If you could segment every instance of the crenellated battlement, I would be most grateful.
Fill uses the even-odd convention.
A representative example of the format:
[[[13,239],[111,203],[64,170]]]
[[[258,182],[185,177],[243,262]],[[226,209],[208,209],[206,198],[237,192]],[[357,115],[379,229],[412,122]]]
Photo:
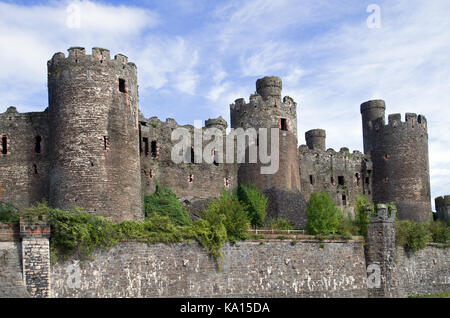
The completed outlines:
[[[65,64],[71,63],[78,64],[82,64],[99,63],[100,65],[122,67],[122,68],[129,67],[135,70],[137,69],[136,65],[132,62],[128,62],[128,57],[120,53],[115,55],[112,60],[110,56],[110,51],[107,49],[96,47],[92,48],[92,54],[90,55],[86,54],[85,48],[81,47],[72,47],[68,49],[69,54],[66,58],[65,53],[59,52],[53,55],[52,59],[48,61],[48,65],[49,69]]]
[[[396,114],[390,114],[388,117],[388,122],[386,123],[384,118],[378,118],[372,122],[372,128],[375,133],[382,131],[387,132],[385,131],[392,130],[403,130],[405,129],[410,130],[414,129],[415,130],[427,130],[427,122],[426,117],[422,115],[418,115],[414,113],[406,113],[402,122],[402,115],[398,113]]]

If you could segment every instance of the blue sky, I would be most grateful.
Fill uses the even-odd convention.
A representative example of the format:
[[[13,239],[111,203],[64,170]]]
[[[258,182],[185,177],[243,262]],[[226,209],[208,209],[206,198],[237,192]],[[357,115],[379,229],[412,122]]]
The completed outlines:
[[[277,75],[283,78],[283,94],[293,97],[298,104],[299,144],[304,143],[304,133],[309,129],[322,128],[327,130],[327,147],[339,150],[343,145],[353,150],[362,150],[362,133],[359,104],[370,99],[384,99],[387,104],[387,114],[413,112],[427,116],[429,126],[432,197],[450,194],[450,130],[448,126],[450,94],[450,0],[392,0],[380,1],[342,0],[328,1],[306,0],[251,0],[229,1],[191,0],[157,0],[153,1],[0,1],[0,32],[2,69],[0,73],[0,113],[13,104],[20,112],[41,111],[47,107],[46,62],[56,52],[65,52],[72,46],[84,46],[89,53],[92,47],[110,48],[112,55],[123,53],[138,65],[140,108],[146,117],[174,118],[180,125],[221,115],[229,121],[229,104],[254,92],[256,79],[268,75]],[[366,21],[370,14],[366,9],[371,3],[381,7],[381,28],[368,28]],[[68,21],[73,4],[80,11],[80,23],[76,29]]]

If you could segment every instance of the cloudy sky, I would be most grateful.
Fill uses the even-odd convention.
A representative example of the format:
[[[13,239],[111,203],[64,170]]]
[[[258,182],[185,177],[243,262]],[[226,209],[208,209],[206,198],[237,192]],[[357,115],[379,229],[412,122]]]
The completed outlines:
[[[20,112],[41,111],[47,107],[46,62],[56,52],[66,52],[70,46],[97,47],[109,48],[112,55],[123,53],[138,66],[140,96],[140,108],[146,117],[175,118],[180,125],[221,115],[229,121],[229,104],[254,92],[256,79],[268,75],[277,75],[283,78],[283,94],[293,97],[298,103],[299,144],[304,143],[304,131],[315,128],[327,129],[327,146],[339,150],[342,146],[362,151],[362,133],[359,104],[370,99],[385,99],[388,113],[413,112],[427,116],[429,126],[432,197],[450,194],[450,131],[448,121],[450,117],[450,0],[329,0],[256,0],[220,1],[198,0],[96,1],[0,1],[0,60],[2,64],[0,75],[0,113],[13,104]],[[374,8],[380,8],[378,20]]]

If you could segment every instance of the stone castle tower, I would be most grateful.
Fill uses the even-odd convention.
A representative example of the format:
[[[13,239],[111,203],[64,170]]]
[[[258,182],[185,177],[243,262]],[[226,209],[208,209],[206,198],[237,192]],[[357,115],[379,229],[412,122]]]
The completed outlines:
[[[300,184],[299,169],[297,153],[297,117],[296,110],[297,104],[289,97],[285,97],[281,100],[282,83],[281,79],[277,77],[266,77],[256,81],[256,93],[250,96],[250,102],[246,104],[244,99],[237,99],[234,104],[230,105],[231,128],[244,128],[242,129],[254,128],[257,130],[260,128],[279,128],[279,171],[273,175],[267,174],[262,174],[260,169],[262,165],[258,159],[258,164],[241,164],[239,170],[239,183],[246,184],[250,182],[254,183],[263,191],[272,188],[277,188],[290,191],[300,191]],[[268,130],[268,140],[270,136],[270,130]]]
[[[389,115],[387,125],[385,121],[385,102],[380,100],[366,102],[361,105],[361,110],[363,125],[364,151],[371,159],[373,164],[373,174],[372,178],[373,198],[374,203],[393,202],[397,204],[399,218],[417,221],[429,221],[431,213],[430,182],[429,167],[427,122],[425,116],[410,113],[406,114],[404,123],[400,114]]]
[[[138,103],[137,70],[134,63],[129,63],[124,55],[116,55],[114,59],[110,59],[110,51],[94,47],[91,55],[86,55],[84,48],[74,47],[69,49],[69,55],[67,59],[63,53],[56,53],[48,63],[49,121],[49,161],[50,165],[49,200],[50,206],[60,208],[79,206],[89,212],[106,216],[116,221],[142,218],[138,122]]]

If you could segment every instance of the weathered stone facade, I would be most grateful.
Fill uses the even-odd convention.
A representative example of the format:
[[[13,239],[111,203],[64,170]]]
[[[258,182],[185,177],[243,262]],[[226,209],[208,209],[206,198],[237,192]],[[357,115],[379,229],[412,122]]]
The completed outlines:
[[[203,248],[197,244],[180,244],[168,246],[160,244],[148,246],[143,243],[122,243],[108,251],[98,251],[94,253],[95,260],[80,266],[80,281],[79,288],[70,288],[67,283],[70,273],[67,269],[70,265],[79,266],[77,259],[57,264],[52,268],[53,288],[53,297],[368,297],[365,282],[366,274],[362,242],[298,242],[294,245],[289,242],[268,242],[240,242],[233,246],[227,245],[223,248],[224,257],[220,271],[217,270],[217,264],[215,259],[207,255]]]

